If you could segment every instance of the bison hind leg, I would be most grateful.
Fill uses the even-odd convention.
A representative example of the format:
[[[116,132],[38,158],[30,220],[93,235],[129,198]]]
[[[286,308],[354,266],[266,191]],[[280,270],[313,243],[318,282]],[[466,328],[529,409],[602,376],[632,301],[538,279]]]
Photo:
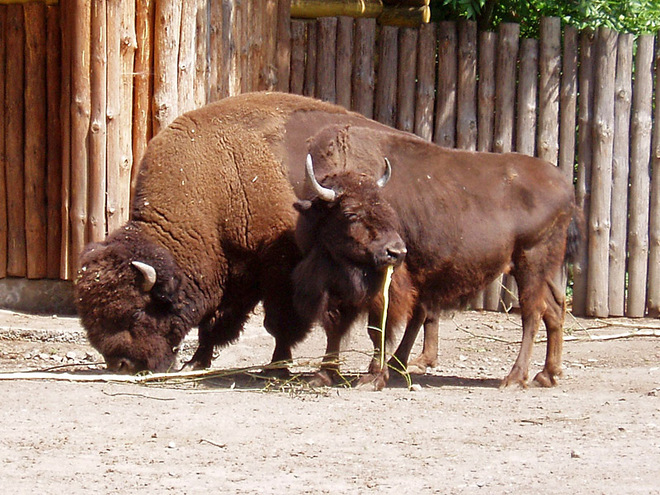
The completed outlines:
[[[543,320],[547,331],[547,343],[546,358],[543,370],[536,375],[534,379],[535,383],[543,387],[551,387],[557,384],[556,378],[562,375],[563,328],[566,308],[565,301],[565,297],[562,290],[551,280],[547,280],[546,305],[546,310],[543,316]]]

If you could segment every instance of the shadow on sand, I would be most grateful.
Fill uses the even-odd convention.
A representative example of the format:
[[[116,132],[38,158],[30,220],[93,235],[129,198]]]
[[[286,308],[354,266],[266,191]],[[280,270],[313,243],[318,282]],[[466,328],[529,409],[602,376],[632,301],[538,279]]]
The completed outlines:
[[[296,389],[315,391],[330,390],[334,388],[352,388],[363,374],[343,374],[344,382],[338,384],[333,387],[312,387],[309,382],[314,377],[314,373],[299,373],[288,376],[273,376],[269,374],[258,372],[237,372],[219,376],[210,375],[200,380],[200,385],[213,388],[237,389],[241,390],[290,391]],[[412,375],[410,384],[404,376],[396,372],[392,372],[386,388],[408,389],[411,382],[425,388],[457,387],[470,388],[499,388],[501,380],[491,378],[471,378],[446,375]]]

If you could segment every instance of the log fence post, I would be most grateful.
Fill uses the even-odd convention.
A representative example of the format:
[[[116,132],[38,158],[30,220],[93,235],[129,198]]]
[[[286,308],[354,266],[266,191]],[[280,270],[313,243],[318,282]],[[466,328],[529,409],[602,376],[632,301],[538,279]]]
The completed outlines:
[[[589,246],[589,264],[596,268],[588,271],[587,314],[596,317],[607,317],[609,313],[607,294],[609,271],[609,248],[611,225],[612,160],[614,131],[614,89],[616,62],[617,32],[607,28],[599,28],[594,86],[593,152],[592,173],[591,206],[588,224]]]

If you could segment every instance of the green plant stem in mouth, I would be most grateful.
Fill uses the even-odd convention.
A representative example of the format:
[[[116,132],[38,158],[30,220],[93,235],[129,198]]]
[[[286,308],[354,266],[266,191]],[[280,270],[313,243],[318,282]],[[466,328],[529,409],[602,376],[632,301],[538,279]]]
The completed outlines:
[[[380,356],[380,369],[383,370],[385,366],[385,333],[389,302],[389,291],[394,267],[390,264],[386,270],[383,286],[383,309],[381,317],[381,323],[380,327],[381,335],[381,343],[379,352]]]

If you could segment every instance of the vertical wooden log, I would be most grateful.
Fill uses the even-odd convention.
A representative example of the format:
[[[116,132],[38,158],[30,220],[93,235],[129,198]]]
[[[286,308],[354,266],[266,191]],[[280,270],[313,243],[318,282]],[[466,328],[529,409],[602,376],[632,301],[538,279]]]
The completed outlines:
[[[106,228],[105,206],[106,194],[106,104],[107,97],[106,87],[118,87],[119,80],[113,79],[108,85],[107,76],[107,67],[106,8],[106,0],[96,0],[91,3],[91,75],[90,79],[91,99],[91,107],[89,135],[89,186],[88,237],[90,241],[99,242],[105,238]]]
[[[578,104],[578,163],[576,187],[576,201],[578,206],[582,211],[585,219],[589,219],[591,180],[592,152],[592,129],[595,59],[595,47],[596,33],[587,28],[580,35],[579,93]],[[587,316],[587,302],[588,248],[589,236],[585,234],[579,249],[578,258],[573,268],[574,281],[573,304],[573,313],[579,316]]]
[[[245,17],[244,26],[247,25],[248,41],[247,63],[248,85],[243,88],[244,92],[261,90],[265,89],[265,85],[262,79],[261,74],[265,61],[265,36],[264,27],[265,7],[273,1],[271,0],[258,0],[258,6],[256,0],[246,0],[247,6],[247,16]]]
[[[555,165],[558,163],[559,121],[559,94],[561,63],[561,28],[560,19],[555,17],[549,17],[541,19],[540,30],[540,37],[539,61],[540,69],[539,92],[539,117],[537,153],[539,157]]]
[[[608,260],[611,220],[610,216],[612,175],[612,162],[614,119],[614,84],[615,78],[617,33],[607,28],[600,28],[597,46],[597,57],[594,92],[593,149],[591,207],[588,225],[589,241],[589,263],[599,269],[588,270],[587,315],[605,318],[609,313],[607,297],[609,270]]]
[[[611,199],[611,226],[609,248],[609,274],[608,303],[610,316],[623,316],[625,307],[626,269],[626,237],[628,204],[629,144],[631,107],[633,45],[634,37],[630,34],[621,34],[618,40],[615,87],[614,126]]]
[[[4,114],[0,117],[0,278],[5,278],[7,275],[7,244],[8,240],[7,231],[7,195],[6,172],[7,166],[5,150],[5,117]],[[5,47],[7,43],[6,20],[7,8],[3,6],[0,10],[0,108],[5,109],[5,93],[6,69]]]
[[[123,225],[129,219],[131,187],[131,177],[133,165],[132,138],[133,79],[135,56],[137,46],[135,24],[135,2],[121,2],[121,40],[120,47],[121,67],[120,71],[121,79],[120,90],[119,133],[120,159],[114,169],[110,168],[108,176],[108,205],[107,210],[108,228],[111,232]]]
[[[228,85],[229,73],[223,71],[222,64],[222,58],[224,54],[222,43],[222,37],[224,30],[223,7],[224,3],[219,0],[210,0],[209,13],[209,101],[216,101],[222,98],[224,93],[228,94]],[[223,79],[225,82],[223,86]]]
[[[537,111],[538,78],[539,68],[539,50],[538,41],[533,39],[523,39],[520,43],[520,66],[519,71],[517,124],[516,141],[516,151],[530,156],[535,156],[536,146]]]
[[[253,20],[249,15],[248,9],[250,5],[249,0],[242,0],[235,3],[233,8],[234,14],[233,22],[231,27],[236,45],[235,55],[236,61],[233,70],[234,82],[230,84],[230,95],[248,92],[250,89],[250,83],[249,62],[251,25]]]
[[[646,286],[648,271],[649,237],[649,201],[651,161],[651,136],[653,124],[653,52],[654,38],[652,34],[638,37],[637,44],[637,53],[635,57],[635,84],[633,90],[630,154],[630,201],[628,207],[628,297],[625,316],[640,318],[646,313]]]
[[[519,25],[507,23],[500,26],[498,49],[496,60],[496,100],[493,151],[501,153],[510,152],[513,148],[513,134],[515,115],[516,70],[519,42]]]
[[[279,25],[278,14],[278,0],[269,0],[266,2],[263,19],[264,33],[265,52],[264,64],[261,68],[261,82],[260,89],[268,91],[272,91],[277,88],[278,80],[278,66],[277,68],[278,59],[277,50],[284,48],[278,46],[277,39]],[[286,56],[288,59],[288,50]]]
[[[660,105],[658,105],[657,95],[660,94],[660,52],[656,51],[655,76],[656,83],[655,88],[656,100],[654,117],[653,148],[651,168],[652,181],[650,187],[649,253],[647,307],[648,316],[656,318],[660,317]],[[657,43],[660,44],[660,36],[658,39]]]
[[[303,95],[305,68],[305,21],[291,20],[291,66],[290,86],[289,91],[294,94]]]
[[[559,166],[566,176],[572,179],[574,175],[575,158],[576,134],[577,76],[577,62],[578,50],[577,29],[572,26],[564,26],[564,45],[562,61],[562,75],[560,91],[560,105]]]
[[[46,63],[47,85],[47,173],[46,177],[47,203],[47,277],[54,280],[60,276],[60,265],[62,230],[61,214],[62,174],[62,135],[60,114],[61,76],[62,59],[61,55],[62,45],[60,23],[60,16],[62,12],[60,6],[48,6],[47,11],[47,48]]]
[[[178,78],[177,82],[178,98],[178,110],[179,114],[187,112],[195,108],[195,78],[196,72],[195,68],[196,48],[197,0],[189,0],[182,2],[178,63]]]
[[[198,108],[206,104],[208,99],[210,70],[208,60],[209,51],[208,43],[209,21],[208,13],[209,11],[209,0],[197,0],[195,28],[195,65],[194,88],[194,95],[193,99],[194,107]],[[133,157],[139,164],[139,157]]]
[[[177,0],[163,0],[156,3],[156,14],[154,37],[154,70],[153,127],[154,135],[171,123],[178,114],[177,64],[181,16],[181,3]]]
[[[398,51],[398,28],[393,26],[382,26],[379,41],[378,72],[375,100],[375,112],[374,116],[375,120],[390,126],[394,127],[396,120],[395,116],[396,108],[396,94]]]
[[[479,36],[479,46],[478,69],[479,74],[478,93],[478,114],[477,151],[492,151],[495,108],[495,64],[493,64],[496,54],[497,34],[492,32],[482,32]],[[469,303],[472,308],[478,310],[484,309],[486,294],[490,292],[490,300],[496,300],[500,285],[492,285],[488,288],[476,295]],[[497,307],[496,303],[490,305]]]
[[[397,119],[396,124],[397,128],[409,132],[414,132],[415,108],[416,72],[417,50],[418,29],[408,28],[400,28],[399,35],[399,53],[398,72],[397,91],[398,95],[397,114]]]
[[[496,101],[494,130],[493,151],[501,153],[510,152],[513,148],[513,135],[515,116],[515,97],[516,65],[519,43],[519,25],[507,23],[499,26],[498,52],[496,58]],[[486,289],[484,305],[486,309],[495,310],[501,308],[502,299],[501,297],[502,277],[496,280]]]
[[[244,9],[245,15],[243,19],[244,32],[246,41],[244,45],[245,61],[243,72],[246,76],[243,81],[248,83],[242,85],[242,92],[254,91],[259,89],[259,74],[262,63],[263,33],[263,18],[264,8],[268,0],[261,0],[260,5],[256,6],[255,0],[244,0]]]
[[[275,61],[277,78],[276,91],[289,92],[291,73],[292,75],[291,66],[291,29],[292,25],[290,12],[291,6],[291,0],[279,0],[277,14],[277,32],[276,57]]]
[[[237,27],[242,20],[242,10],[238,9],[234,0],[223,0],[221,14],[222,20],[221,25],[220,50],[221,56],[220,65],[218,69],[221,73],[218,77],[218,81],[222,90],[218,93],[218,98],[223,98],[227,96],[232,96],[240,93],[242,77],[240,62],[240,52],[243,41],[239,31],[237,31]]]
[[[153,92],[153,78],[150,77],[153,57],[153,36],[155,5],[153,0],[146,0],[136,3],[136,30],[137,48],[135,60],[134,81],[133,124],[133,157],[138,164],[143,156],[152,134],[152,116],[150,103]],[[133,192],[136,184],[139,167],[133,167],[131,182]]]
[[[336,73],[336,97],[337,103],[347,109],[351,109],[351,89],[352,67],[353,39],[353,18],[349,17],[341,17],[338,19],[337,32]]]
[[[122,4],[122,0],[107,0],[107,99],[104,117],[106,122],[107,140],[107,160],[105,169],[103,195],[104,195],[103,214],[107,224],[106,232],[112,231],[118,226],[118,222],[114,219],[119,208],[117,194],[119,170],[122,158],[121,140],[122,112],[122,63],[121,59],[122,39]],[[90,185],[90,188],[96,189],[96,187]]]
[[[644,317],[646,309],[646,297],[648,260],[649,204],[652,128],[654,35],[643,35],[638,38],[635,62],[635,77],[632,102],[629,188],[630,200],[628,207],[628,235],[627,240],[628,258],[628,293],[626,309],[626,317]]]
[[[456,142],[456,98],[457,76],[457,42],[456,23],[448,21],[439,22],[438,33],[438,69],[434,142],[438,145],[453,148]]]
[[[478,151],[482,151],[489,152],[493,150],[493,143],[495,107],[495,65],[493,62],[496,56],[497,34],[492,32],[481,32],[480,36],[478,70],[479,68],[478,101],[478,134],[477,147]]]
[[[72,154],[71,139],[72,132],[71,117],[72,95],[72,57],[73,35],[72,20],[74,13],[73,0],[62,0],[59,7],[61,16],[62,46],[62,88],[60,100],[60,116],[62,132],[62,165],[61,208],[61,217],[62,233],[60,247],[60,278],[70,280],[73,275],[72,237],[71,226],[71,158]]]
[[[24,127],[24,55],[25,33],[23,19],[23,6],[17,4],[7,6],[6,56],[5,79],[6,83],[5,104],[5,133],[7,200],[8,233],[7,266],[7,276],[25,277],[27,272],[25,219],[24,172],[24,144],[25,140]]]
[[[476,108],[477,96],[477,27],[476,22],[462,21],[458,25],[458,63],[457,106],[456,144],[458,148],[475,151],[477,146],[477,112]]]
[[[319,99],[334,103],[336,100],[336,53],[337,28],[337,18],[331,17],[322,18],[317,21],[318,32],[317,47],[317,59],[316,78],[317,82],[316,91],[316,95]]]
[[[353,109],[368,118],[372,118],[374,110],[375,72],[374,67],[374,51],[376,34],[376,20],[372,18],[366,19],[356,19],[355,28],[354,58],[355,68],[353,74],[352,90],[353,96]]]
[[[433,137],[433,127],[434,105],[436,69],[435,63],[436,55],[436,24],[434,23],[420,25],[419,34],[419,42],[417,66],[417,86],[415,116],[415,124],[414,133],[426,140],[431,141]]]
[[[314,97],[317,91],[316,88],[317,83],[316,80],[317,72],[316,68],[317,64],[317,22],[311,22],[306,24],[307,42],[306,55],[305,78],[303,94],[306,96]]]
[[[88,138],[90,123],[91,101],[90,72],[91,0],[74,0],[72,4],[73,12],[71,19],[73,32],[71,67],[72,86],[71,119],[71,202],[70,210],[71,224],[72,260],[77,260],[87,241],[86,235],[88,218],[88,173],[89,169]],[[71,265],[76,265],[78,261],[74,261]]]
[[[47,274],[47,214],[46,191],[46,140],[47,104],[46,81],[46,4],[31,3],[24,6],[25,36],[25,158],[25,219],[27,266],[27,277],[32,279],[45,278]]]

